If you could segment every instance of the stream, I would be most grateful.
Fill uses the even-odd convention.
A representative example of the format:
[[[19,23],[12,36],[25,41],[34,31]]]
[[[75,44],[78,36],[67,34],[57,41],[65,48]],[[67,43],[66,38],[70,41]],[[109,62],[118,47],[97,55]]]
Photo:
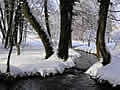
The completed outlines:
[[[41,79],[40,77],[28,78],[23,79],[11,82],[7,82],[1,81],[0,84],[0,90],[114,90],[110,87],[103,87],[103,86],[101,87],[98,83],[97,84],[95,80],[91,79],[88,75],[84,74],[84,71],[88,69],[95,61],[96,63],[96,57],[94,55],[88,54],[84,52],[78,51],[81,55],[81,57],[75,62],[77,67],[66,70],[65,71],[62,75],[57,75],[44,78]]]

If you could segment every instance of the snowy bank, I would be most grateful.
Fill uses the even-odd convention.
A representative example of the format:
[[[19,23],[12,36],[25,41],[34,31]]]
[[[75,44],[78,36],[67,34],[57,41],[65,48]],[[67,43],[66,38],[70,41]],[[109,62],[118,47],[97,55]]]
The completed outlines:
[[[14,52],[11,57],[10,68],[10,75],[14,77],[15,79],[18,75],[19,76],[21,77],[34,75],[39,73],[42,77],[49,76],[50,74],[54,75],[58,73],[61,74],[63,73],[66,68],[70,68],[75,66],[74,61],[76,59],[81,56],[79,55],[81,54],[79,54],[75,51],[72,49],[70,49],[69,52],[69,57],[67,61],[65,61],[57,57],[57,52],[53,54],[50,58],[46,60],[45,58],[44,60],[44,55],[45,55],[42,51],[42,50],[38,52],[39,51],[32,51],[34,50],[30,51],[21,53],[21,55],[20,56],[16,56]],[[0,57],[0,69],[1,73],[5,73],[6,71],[7,65],[6,67],[7,59],[7,54]]]
[[[115,49],[117,50],[112,50],[111,52],[112,56],[111,63],[103,67],[103,66],[101,62],[102,61],[97,62],[90,67],[85,73],[88,74],[94,78],[95,78],[99,79],[100,83],[102,81],[107,81],[114,86],[119,85],[120,85],[120,75],[119,77],[120,73],[120,69],[119,71],[120,65],[120,50],[119,50]]]
[[[95,78],[99,78],[99,81],[107,81],[114,86],[119,85],[120,85],[120,79],[119,74],[120,76],[120,69],[119,71],[120,65],[120,47],[119,49],[117,45],[116,47],[116,42],[111,43],[107,44],[107,46],[109,49],[112,57],[111,59],[111,63],[105,66],[102,65],[101,61],[97,62],[90,67],[85,73],[90,75],[91,76]],[[114,30],[111,34],[111,36],[113,40],[117,40],[117,42],[120,38],[118,34],[119,32],[120,34],[120,30],[116,30],[115,32]],[[94,48],[90,47],[92,49],[94,50],[92,51],[95,51]]]

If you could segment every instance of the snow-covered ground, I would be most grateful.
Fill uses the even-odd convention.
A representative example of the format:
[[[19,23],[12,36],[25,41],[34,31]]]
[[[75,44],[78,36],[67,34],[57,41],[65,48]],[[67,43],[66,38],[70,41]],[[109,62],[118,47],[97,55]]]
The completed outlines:
[[[120,50],[115,50],[111,51],[112,56],[111,63],[103,67],[103,66],[100,61],[98,62],[97,62],[90,67],[85,73],[90,75],[94,77],[95,78],[99,78],[100,82],[102,80],[106,80],[111,84],[114,86],[119,85],[120,85],[120,76],[119,78],[120,72],[119,68],[120,66]]]
[[[120,65],[120,50],[119,45],[120,45],[119,43],[117,44],[114,42],[110,43],[107,43],[108,50],[109,50],[112,56],[111,63],[105,66],[103,66],[101,62],[102,60],[97,62],[90,67],[85,73],[88,74],[93,77],[98,79],[98,77],[100,81],[105,80],[106,80],[111,84],[114,86],[119,85],[120,85],[120,79],[119,74],[120,76],[120,69],[119,71]],[[96,48],[95,43],[91,43],[91,44],[89,47],[87,42],[82,43],[84,42],[80,42],[74,41],[73,43],[76,49],[79,49],[84,51],[87,52],[96,54]],[[112,34],[114,33],[113,37],[116,38],[116,37],[118,38],[116,34],[115,36],[116,32],[115,34],[116,30],[115,32],[112,32]],[[120,31],[116,31],[119,32],[120,32]]]
[[[43,46],[40,40],[36,39],[32,40],[33,39],[27,39],[27,44],[23,47],[25,48],[21,49],[21,55],[19,56],[16,55],[16,51],[14,48],[13,53],[11,57],[10,68],[10,75],[14,76],[14,77],[18,76],[18,75],[22,77],[22,76],[26,76],[38,74],[38,72],[41,76],[45,77],[46,76],[50,76],[48,75],[52,74],[54,75],[58,73],[62,74],[66,68],[70,68],[74,66],[75,66],[74,61],[76,59],[81,55],[77,53],[77,52],[72,49],[69,50],[69,57],[67,61],[61,60],[63,59],[58,58],[56,52],[48,59],[44,59],[45,55]],[[7,59],[8,51],[2,48],[0,48],[0,71],[3,73],[7,72],[6,71],[7,65],[6,67]],[[1,44],[1,40],[0,42]]]
[[[90,75],[94,77],[95,78],[99,78],[100,81],[105,80],[107,81],[114,86],[119,85],[120,85],[120,75],[119,77],[120,73],[120,69],[119,71],[120,65],[120,50],[119,46],[120,44],[119,41],[116,47],[115,45],[117,44],[113,43],[107,44],[107,45],[112,56],[111,63],[103,67],[103,64],[102,66],[101,61],[99,61],[92,65],[85,73]],[[113,36],[111,37],[115,38],[119,38],[118,33],[120,33],[119,29],[118,31],[116,31],[112,32]],[[95,48],[91,47],[87,48],[86,46],[85,49],[85,50],[89,52],[89,48],[93,50],[90,51],[96,51]]]

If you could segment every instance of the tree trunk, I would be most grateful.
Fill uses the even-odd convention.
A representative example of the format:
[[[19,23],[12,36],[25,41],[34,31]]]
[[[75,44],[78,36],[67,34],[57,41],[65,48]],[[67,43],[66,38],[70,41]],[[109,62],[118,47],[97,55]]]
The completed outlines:
[[[10,0],[8,5],[8,1],[6,0],[3,1],[7,1],[6,2],[5,6],[9,6],[8,7],[9,8],[8,10],[7,7],[5,7],[7,10],[6,11],[7,15],[8,13],[7,17],[8,29],[6,34],[5,43],[4,47],[7,48],[10,37],[9,34],[10,36],[10,31],[12,27],[11,25],[12,23],[14,11],[15,0]]]
[[[108,12],[110,1],[111,0],[101,0],[100,3],[100,10],[99,14],[98,27],[97,33],[96,44],[97,55],[99,58],[103,58],[103,63],[102,61],[103,65],[105,65],[110,63],[111,56],[109,52],[107,51],[105,41],[105,37],[106,25]]]
[[[68,50],[70,42],[70,41],[71,37],[70,39],[71,35],[71,21],[72,23],[71,18],[72,20],[71,16],[72,17],[71,13],[72,15],[71,10],[73,6],[73,0],[60,0],[60,5],[61,19],[61,28],[59,29],[61,29],[60,33],[60,37],[58,51],[58,57],[63,59],[66,60],[67,60],[68,56]]]
[[[20,55],[20,45],[22,40],[23,28],[23,18],[21,9],[19,3],[18,4],[17,9],[15,13],[15,20],[14,18],[15,26],[14,30],[15,28],[14,33],[14,40],[17,50],[17,55]],[[18,36],[19,34],[19,38]]]
[[[5,34],[2,26],[2,22],[0,22],[0,28],[3,38],[4,40],[5,38]]]
[[[8,60],[7,60],[7,71],[6,72],[10,72],[10,58],[12,53],[12,49],[13,49],[13,37],[12,36],[10,37],[10,50],[9,49]],[[12,34],[11,34],[12,35]]]
[[[45,16],[45,20],[47,31],[50,37],[51,37],[50,29],[49,22],[49,18],[47,5],[48,0],[44,0],[44,10]]]
[[[41,39],[45,48],[46,54],[46,58],[45,56],[46,60],[48,58],[54,53],[52,45],[51,46],[52,41],[50,39],[49,35],[47,35],[47,34],[44,30],[44,29],[39,23],[36,19],[32,14],[30,11],[30,9],[26,0],[19,0],[24,3],[20,3],[23,5],[21,5],[22,11],[24,15],[29,21],[30,23],[36,31]]]
[[[73,3],[75,3],[71,1],[72,6],[70,8],[69,15],[70,13],[69,20],[69,28],[71,31],[70,36],[69,40],[70,38],[69,43],[69,48],[72,48],[72,21],[73,11],[72,13],[73,7]]]
[[[10,45],[9,43],[10,47],[10,50],[8,55],[7,68],[7,72],[10,72],[10,57],[12,52],[13,46],[13,30],[12,26],[13,16],[14,10],[13,12],[14,8],[15,0],[11,0],[11,4],[10,2],[11,6],[10,17],[9,18],[8,29],[9,33],[7,33],[9,36],[10,42],[9,40]]]
[[[5,38],[6,31],[5,24],[3,16],[3,11],[1,7],[1,6],[0,4],[0,8],[1,18],[0,23],[0,27],[3,37],[4,40]],[[3,23],[3,27],[2,25]]]
[[[9,11],[10,9],[9,4],[9,0],[4,0],[5,8],[5,14],[6,16],[5,17],[7,21],[7,25],[8,24],[9,18]]]

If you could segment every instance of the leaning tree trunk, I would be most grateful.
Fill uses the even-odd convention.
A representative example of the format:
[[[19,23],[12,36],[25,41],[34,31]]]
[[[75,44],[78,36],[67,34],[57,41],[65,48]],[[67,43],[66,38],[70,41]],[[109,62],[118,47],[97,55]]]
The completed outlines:
[[[66,60],[67,60],[68,56],[68,50],[70,41],[71,33],[71,18],[72,20],[71,15],[71,9],[73,5],[73,0],[60,0],[60,5],[61,19],[61,26],[60,30],[61,28],[60,34],[60,38],[58,50],[58,57],[63,59]]]
[[[48,2],[47,4],[48,0],[44,0],[44,10],[45,16],[45,20],[47,31],[50,37],[51,37],[50,29],[49,22],[49,21],[48,8],[47,6]]]
[[[5,25],[3,13],[3,10],[0,3],[0,12],[1,18],[0,23],[0,27],[3,37],[3,41],[5,38],[6,30]],[[3,23],[3,27],[2,25]]]
[[[27,0],[19,0],[24,3],[21,3],[22,13],[23,11],[24,16],[28,19],[30,23],[36,31],[41,39],[45,48],[46,54],[46,58],[45,56],[46,60],[48,58],[54,53],[53,48],[51,45],[52,42],[51,41],[49,36],[44,30],[44,29],[39,23],[36,19],[32,14],[29,7]]]
[[[108,12],[110,1],[111,0],[101,0],[100,3],[100,10],[99,14],[98,27],[97,34],[96,43],[97,55],[99,58],[103,58],[103,63],[102,61],[103,65],[105,65],[110,63],[111,56],[109,52],[107,51],[105,41],[105,37],[106,25]]]

